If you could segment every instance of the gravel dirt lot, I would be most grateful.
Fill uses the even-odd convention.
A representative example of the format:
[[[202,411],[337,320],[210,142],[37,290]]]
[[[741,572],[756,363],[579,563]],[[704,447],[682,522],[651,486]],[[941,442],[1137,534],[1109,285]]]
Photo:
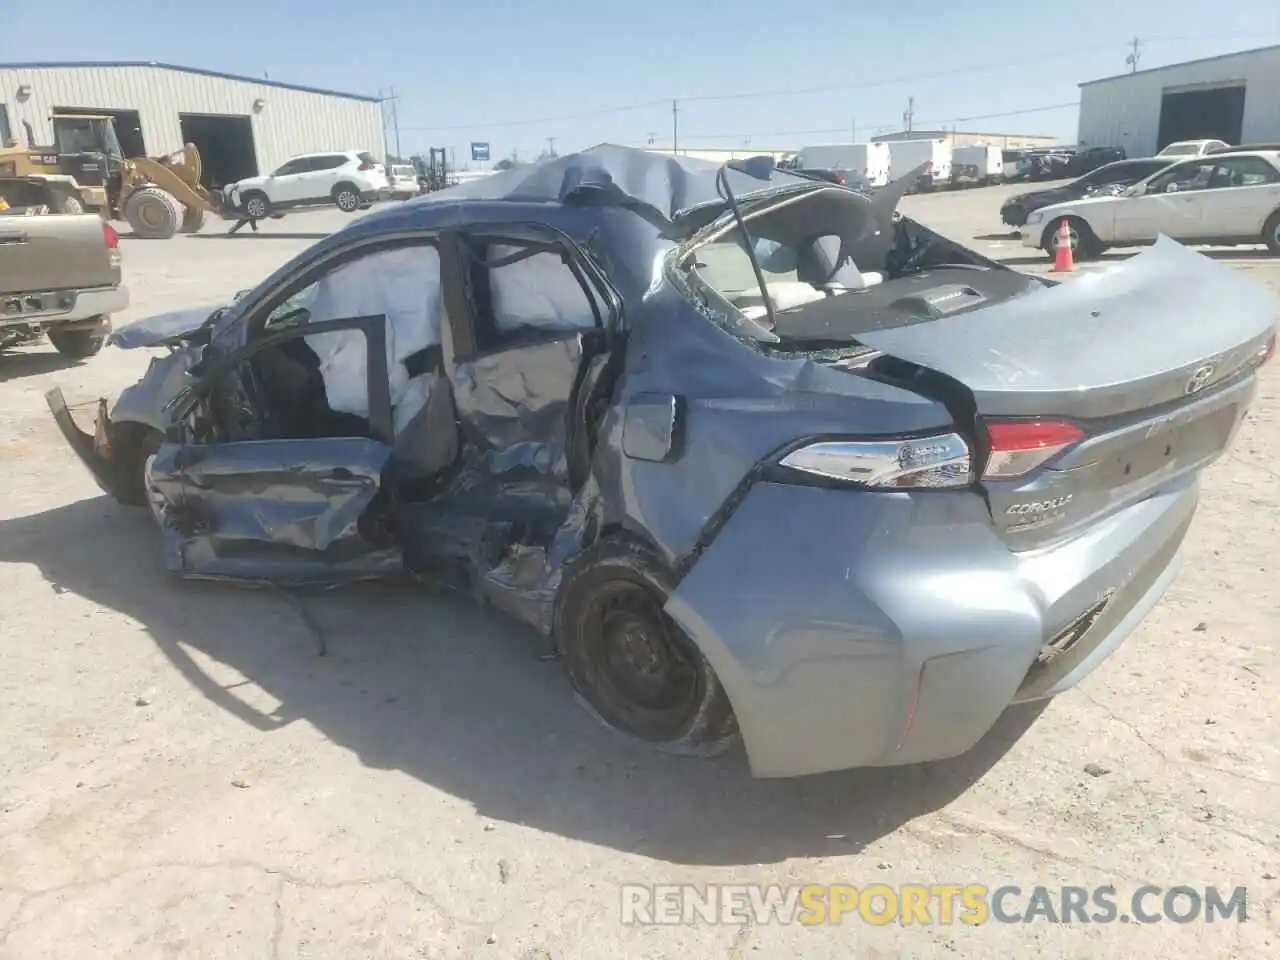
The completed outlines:
[[[557,664],[542,662],[530,632],[463,599],[418,589],[374,587],[293,600],[283,593],[167,581],[149,517],[105,499],[57,433],[41,394],[60,384],[73,404],[112,395],[143,372],[148,356],[109,348],[91,361],[71,365],[43,345],[0,356],[0,739],[0,956],[18,958],[490,957],[541,960],[583,957],[1249,957],[1280,956],[1280,617],[1274,549],[1280,541],[1280,364],[1264,370],[1257,404],[1230,454],[1207,472],[1186,565],[1173,591],[1114,657],[1077,690],[1040,709],[1014,713],[972,754],[938,765],[780,781],[752,781],[740,751],[714,762],[665,757],[598,726],[575,703]],[[619,884],[959,883],[1116,886],[1122,910],[1139,885],[1248,888],[1248,922],[872,926],[852,916],[838,926],[757,925],[622,926]],[[121,241],[132,306],[118,321],[228,297],[347,219],[321,211],[268,223],[261,234],[225,238],[216,222],[203,235],[164,242]],[[996,212],[1009,187],[906,199],[904,210],[987,253],[1042,271],[1048,263],[1002,233]],[[1242,250],[1212,252],[1280,291],[1280,261]]]

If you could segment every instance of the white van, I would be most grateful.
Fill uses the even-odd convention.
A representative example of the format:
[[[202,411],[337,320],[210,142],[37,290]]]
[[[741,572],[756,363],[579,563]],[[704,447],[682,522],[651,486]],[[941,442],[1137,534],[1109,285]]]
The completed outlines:
[[[927,162],[931,164],[930,170],[921,177],[919,189],[930,189],[949,184],[952,176],[952,148],[950,142],[942,138],[937,139],[899,140],[886,142],[890,152],[890,180],[898,180],[920,164]]]
[[[1001,182],[1004,177],[1004,151],[998,147],[989,145],[954,147],[952,154],[952,181],[958,185],[985,185]]]
[[[890,156],[889,145],[881,142],[867,143],[835,144],[806,146],[796,153],[792,162],[799,169],[821,169],[854,174],[865,179],[869,186],[877,187],[886,185],[889,181]]]

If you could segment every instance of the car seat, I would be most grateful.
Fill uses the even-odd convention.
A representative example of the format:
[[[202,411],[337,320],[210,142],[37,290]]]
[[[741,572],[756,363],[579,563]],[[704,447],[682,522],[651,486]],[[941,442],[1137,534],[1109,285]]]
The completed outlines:
[[[843,255],[843,240],[837,235],[826,235],[813,238],[798,248],[797,278],[830,297],[853,290],[861,290],[882,281],[883,277],[880,273],[863,273],[851,257]]]

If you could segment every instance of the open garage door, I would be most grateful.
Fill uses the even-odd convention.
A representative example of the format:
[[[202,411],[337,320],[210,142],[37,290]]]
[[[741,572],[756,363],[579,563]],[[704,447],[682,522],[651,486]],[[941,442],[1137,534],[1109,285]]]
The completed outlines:
[[[255,144],[250,116],[181,113],[179,117],[183,142],[195,144],[201,154],[203,172],[202,181],[207,188],[216,189],[245,178],[258,175]]]
[[[1209,88],[1183,89],[1166,89],[1163,95],[1160,115],[1157,150],[1175,141],[1203,139],[1218,139],[1230,144],[1239,144],[1241,140],[1246,88],[1244,84],[1229,84]]]
[[[125,158],[148,156],[147,152],[139,112],[134,110],[109,109],[96,107],[55,106],[52,111],[53,116],[80,115],[107,116],[112,118],[117,138]]]

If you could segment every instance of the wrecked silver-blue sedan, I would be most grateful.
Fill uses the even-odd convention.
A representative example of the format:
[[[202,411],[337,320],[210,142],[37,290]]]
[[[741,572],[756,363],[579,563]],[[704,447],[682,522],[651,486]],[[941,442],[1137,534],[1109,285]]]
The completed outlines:
[[[870,196],[752,162],[724,167],[604,146],[380,210],[323,240],[228,305],[161,316],[116,331],[116,347],[170,348],[112,406],[103,401],[92,435],[75,426],[57,390],[47,399],[66,437],[106,491],[159,520],[166,566],[181,576],[293,584],[409,574],[456,582],[549,635],[581,700],[612,726],[678,752],[715,754],[740,732],[756,776],[778,776],[951,757],[973,747],[1011,703],[1048,698],[1075,684],[1114,651],[1171,583],[1196,503],[1197,474],[1226,449],[1255,391],[1255,371],[1274,351],[1277,302],[1246,277],[1169,241],[1106,271],[1060,286],[1007,269],[895,213],[897,186]]]

